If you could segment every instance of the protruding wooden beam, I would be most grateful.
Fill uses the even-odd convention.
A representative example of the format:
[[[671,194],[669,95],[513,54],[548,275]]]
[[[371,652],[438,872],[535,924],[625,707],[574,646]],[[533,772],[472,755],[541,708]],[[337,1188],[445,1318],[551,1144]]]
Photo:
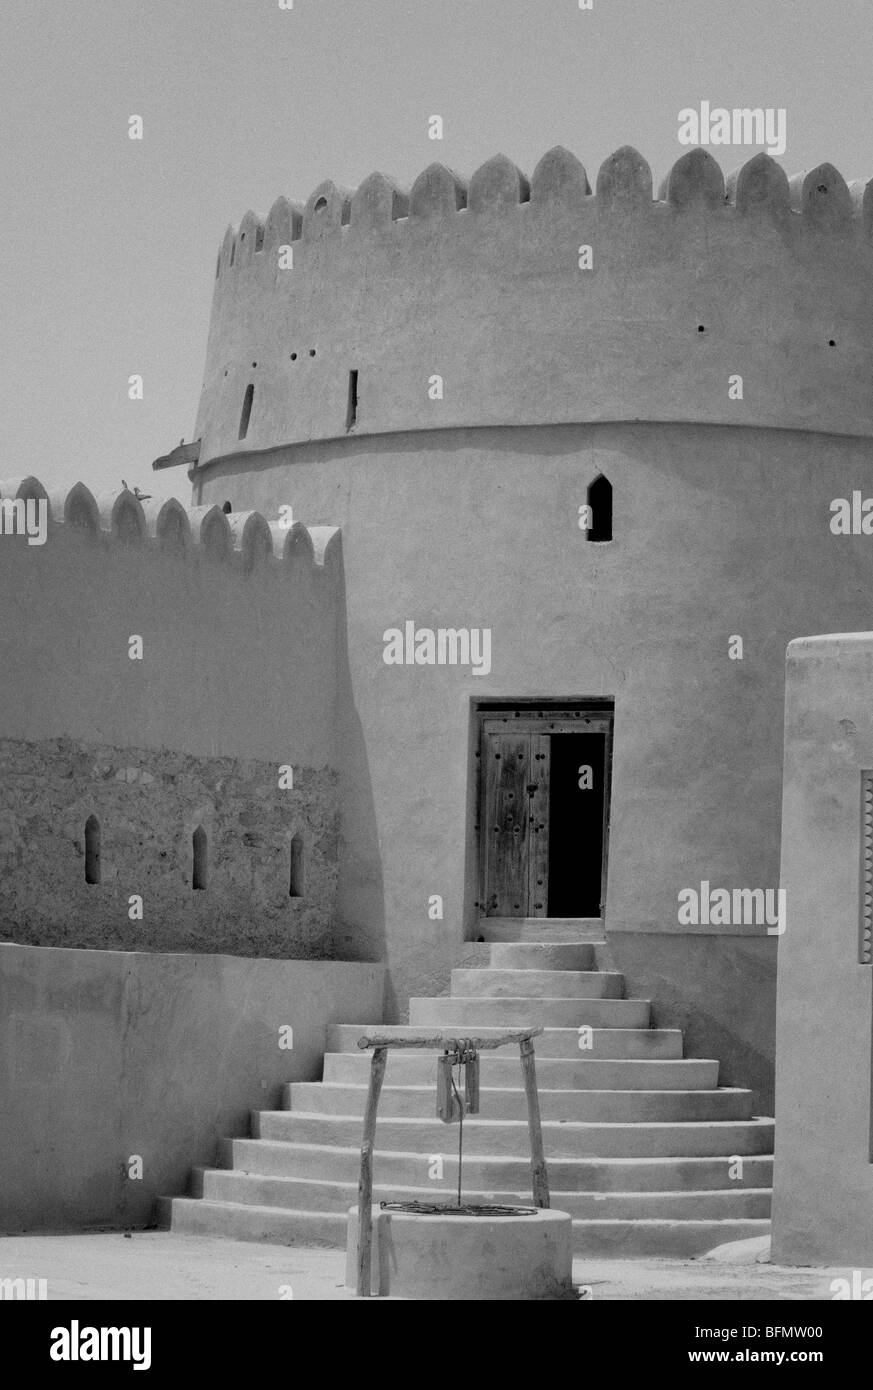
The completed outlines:
[[[182,443],[165,456],[161,456],[152,462],[153,471],[184,465],[196,465],[199,460],[201,440],[198,440],[188,444]]]
[[[527,1104],[531,1151],[531,1171],[533,1203],[535,1207],[548,1209],[550,1205],[550,1197],[541,1126],[541,1120],[535,1070],[534,1046],[529,1038],[520,1042],[521,1065]]]
[[[387,1061],[387,1049],[376,1045],[372,1058],[364,1121],[358,1194],[358,1248],[357,1295],[363,1297],[370,1297],[371,1289],[373,1157],[378,1103]]]

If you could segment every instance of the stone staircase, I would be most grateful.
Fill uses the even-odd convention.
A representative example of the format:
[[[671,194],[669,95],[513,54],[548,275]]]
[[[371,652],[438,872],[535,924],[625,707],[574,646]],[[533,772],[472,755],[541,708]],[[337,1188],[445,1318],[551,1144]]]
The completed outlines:
[[[723,1243],[768,1233],[772,1176],[773,1120],[751,1116],[752,1092],[719,1086],[717,1060],[684,1059],[681,1031],[651,1028],[649,1001],[624,998],[623,977],[609,968],[599,922],[488,920],[480,924],[488,943],[466,947],[476,964],[452,971],[450,997],[412,999],[409,1026],[448,1029],[464,1036],[484,1026],[543,1024],[546,1032],[535,1040],[537,1075],[552,1205],[571,1214],[577,1255],[688,1257]],[[194,1170],[190,1197],[162,1199],[158,1223],[178,1231],[288,1244],[345,1246],[347,1210],[356,1200],[362,1121],[371,1055],[356,1048],[365,1025],[330,1027],[322,1082],[287,1084],[281,1111],[253,1113],[250,1138],[221,1140],[217,1168]],[[380,1103],[374,1167],[374,1199],[451,1200],[457,1189],[457,1125],[445,1126],[435,1115],[435,1053],[390,1051]],[[529,1140],[517,1045],[481,1055],[480,1115],[464,1121],[463,1191],[466,1201],[530,1204]],[[580,1050],[579,1028],[592,1028],[592,1049]],[[430,1176],[442,1157],[442,1180]],[[402,1035],[402,1026],[379,1030]]]

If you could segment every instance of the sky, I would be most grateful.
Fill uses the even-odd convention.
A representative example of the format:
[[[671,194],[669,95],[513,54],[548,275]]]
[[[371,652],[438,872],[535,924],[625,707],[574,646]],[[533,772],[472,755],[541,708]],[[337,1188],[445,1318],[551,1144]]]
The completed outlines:
[[[122,478],[157,497],[191,495],[184,468],[152,474],[151,460],[192,436],[203,369],[216,255],[226,225],[237,225],[249,207],[264,216],[279,193],[301,203],[325,177],[353,188],[377,168],[406,187],[435,158],[467,176],[489,156],[502,151],[529,175],[540,156],[555,143],[572,149],[593,179],[603,158],[624,143],[636,146],[652,166],[656,185],[680,155],[678,112],[706,100],[717,106],[786,108],[788,139],[782,163],[789,175],[828,159],[847,178],[873,178],[873,127],[869,111],[873,0],[593,0],[593,10],[580,10],[578,0],[295,0],[288,11],[275,0],[3,0],[0,9],[0,179],[3,218],[0,479],[35,473],[48,488],[83,480],[96,495],[120,489]],[[757,151],[714,149],[726,173]],[[438,113],[444,120],[444,140],[428,139],[428,119]],[[128,399],[128,378],[143,377],[143,400]],[[142,116],[143,140],[128,139],[129,116]]]

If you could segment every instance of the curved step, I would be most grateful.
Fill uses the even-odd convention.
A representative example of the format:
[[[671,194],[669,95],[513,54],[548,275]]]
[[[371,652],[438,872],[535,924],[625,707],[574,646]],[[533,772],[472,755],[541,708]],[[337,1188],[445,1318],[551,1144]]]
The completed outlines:
[[[540,1113],[544,1120],[590,1123],[626,1123],[742,1120],[750,1118],[754,1093],[739,1089],[683,1090],[547,1090],[539,1088]],[[368,1088],[329,1083],[291,1083],[290,1088],[291,1110],[314,1114],[363,1117]],[[381,1089],[379,1117],[429,1118],[435,1115],[435,1085],[388,1085]],[[524,1090],[520,1087],[480,1090],[481,1118],[499,1120],[526,1120],[527,1106]]]
[[[623,992],[624,978],[619,972],[603,971],[508,969],[489,968],[458,968],[451,970],[451,994],[455,997],[507,997],[532,999],[549,998],[575,998],[580,999],[620,998]]]
[[[618,1156],[741,1155],[772,1150],[773,1120],[757,1118],[739,1121],[590,1123],[543,1121],[543,1143],[547,1157]],[[352,1146],[361,1143],[361,1117],[278,1111],[252,1114],[252,1137],[268,1139],[284,1139],[292,1142]],[[439,1154],[453,1150],[458,1140],[453,1128],[434,1118],[404,1118],[384,1116],[377,1124],[377,1145],[380,1150],[394,1149]],[[488,1120],[478,1116],[465,1121],[465,1149],[469,1155],[529,1155],[529,1136],[526,1120]]]
[[[676,1059],[596,1058],[577,1050],[575,1058],[561,1059],[536,1056],[536,1078],[539,1091],[639,1090],[644,1091],[713,1090],[718,1087],[719,1062],[705,1059]],[[438,1052],[389,1050],[385,1074],[386,1086],[411,1085],[427,1086],[434,1097]],[[508,1047],[505,1052],[480,1054],[480,1084],[483,1089],[521,1089],[523,1082],[517,1046],[513,1057]],[[330,1053],[325,1056],[324,1083],[367,1087],[371,1053],[357,1052]]]
[[[650,1022],[651,1006],[649,1001],[617,998],[568,998],[546,997],[534,999],[522,996],[512,997],[457,997],[443,996],[410,1000],[410,1026],[419,1027],[432,1025],[473,1029],[477,1026],[533,1026],[577,1028],[583,1025],[605,1028],[646,1028]]]
[[[176,1231],[285,1245],[326,1246],[342,1249],[346,1246],[347,1213],[297,1210],[280,1207],[213,1201],[197,1198],[172,1198],[159,1201],[159,1226]],[[771,1226],[768,1220],[639,1221],[573,1220],[573,1252],[580,1257],[609,1256],[620,1258],[643,1255],[666,1255],[676,1258],[703,1254],[721,1244],[767,1234]]]
[[[771,1194],[768,1189],[745,1188],[695,1192],[595,1193],[551,1191],[551,1207],[581,1219],[622,1220],[658,1219],[667,1220],[769,1219]],[[346,1211],[357,1202],[357,1182],[318,1178],[264,1176],[223,1169],[200,1169],[192,1175],[191,1196],[238,1204],[285,1207],[293,1210]],[[458,1187],[444,1180],[417,1186],[376,1182],[373,1189],[373,1201],[431,1201],[455,1204]],[[529,1185],[487,1189],[474,1188],[465,1182],[462,1191],[463,1201],[474,1203],[529,1206],[532,1200]]]
[[[736,1176],[738,1166],[726,1157],[607,1158],[549,1159],[549,1182],[556,1190],[601,1193],[767,1188],[772,1184],[773,1158],[770,1153],[744,1157],[741,1177]],[[357,1183],[360,1165],[360,1146],[319,1145],[257,1139],[230,1139],[219,1141],[217,1160],[223,1167],[247,1173],[290,1178],[318,1178]],[[528,1191],[530,1182],[530,1155],[513,1157],[464,1155],[464,1183],[478,1189]],[[377,1146],[375,1169],[378,1181],[408,1186],[431,1186],[432,1154],[381,1149]],[[451,1187],[457,1181],[457,1149],[442,1155],[444,1182]]]

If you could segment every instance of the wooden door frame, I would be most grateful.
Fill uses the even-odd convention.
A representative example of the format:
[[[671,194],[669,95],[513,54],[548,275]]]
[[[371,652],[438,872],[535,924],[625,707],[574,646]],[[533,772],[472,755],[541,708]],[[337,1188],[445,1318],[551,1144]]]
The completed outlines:
[[[482,774],[484,749],[490,720],[502,726],[504,733],[510,729],[543,734],[581,732],[588,726],[589,731],[605,733],[604,761],[602,867],[601,871],[600,918],[605,920],[609,854],[609,842],[615,703],[611,697],[575,698],[559,700],[513,699],[490,700],[475,703],[473,709],[474,728],[473,751],[474,775],[476,783],[475,802],[475,828],[477,901],[475,907],[475,921],[487,916],[486,851],[487,821],[485,801],[486,781]]]

